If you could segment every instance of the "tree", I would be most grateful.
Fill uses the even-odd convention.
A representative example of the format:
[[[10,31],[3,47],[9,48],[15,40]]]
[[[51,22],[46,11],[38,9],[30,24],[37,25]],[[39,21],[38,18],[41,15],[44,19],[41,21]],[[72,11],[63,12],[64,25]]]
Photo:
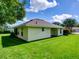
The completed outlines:
[[[65,19],[65,22],[64,20],[63,24],[66,28],[70,30],[71,33],[72,31],[72,26],[73,28],[76,24],[77,23],[75,19],[71,18],[67,18],[69,19]]]
[[[61,23],[57,22],[53,22],[53,24],[57,25],[61,25]]]
[[[0,26],[4,25],[6,23],[11,23],[11,24],[15,22],[17,21],[15,20],[21,20],[24,16],[25,15],[24,4],[20,3],[19,0],[0,0]]]

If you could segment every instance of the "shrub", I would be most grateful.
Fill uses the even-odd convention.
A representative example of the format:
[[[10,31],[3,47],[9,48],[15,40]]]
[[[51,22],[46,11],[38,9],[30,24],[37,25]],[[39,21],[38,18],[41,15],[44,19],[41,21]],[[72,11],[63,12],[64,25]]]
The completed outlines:
[[[10,33],[10,31],[0,31],[0,34],[3,34]]]
[[[15,33],[11,32],[10,36],[11,38],[15,38],[16,37]]]
[[[70,31],[69,30],[65,30],[64,29],[63,34],[66,35],[70,34]]]

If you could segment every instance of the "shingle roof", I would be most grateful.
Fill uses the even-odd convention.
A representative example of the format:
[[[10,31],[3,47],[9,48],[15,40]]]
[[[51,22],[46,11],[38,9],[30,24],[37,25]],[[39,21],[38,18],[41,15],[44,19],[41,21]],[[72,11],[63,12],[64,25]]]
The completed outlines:
[[[62,28],[64,27],[53,24],[41,19],[33,19],[20,25],[18,26],[24,26],[37,27],[43,27],[56,28]],[[16,27],[18,27],[17,25]]]

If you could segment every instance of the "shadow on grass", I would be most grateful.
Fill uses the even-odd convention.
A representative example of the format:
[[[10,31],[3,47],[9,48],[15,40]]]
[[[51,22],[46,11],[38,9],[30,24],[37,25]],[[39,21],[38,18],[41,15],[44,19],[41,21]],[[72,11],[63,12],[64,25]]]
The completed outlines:
[[[10,47],[10,46],[14,46],[26,43],[29,43],[21,39],[17,38],[12,38],[9,36],[2,36],[2,44],[3,48]]]
[[[2,47],[5,48],[7,47],[19,45],[32,42],[40,41],[51,38],[55,38],[55,36],[46,38],[41,39],[28,42],[21,39],[15,37],[11,38],[10,36],[3,36],[1,37],[2,41]]]

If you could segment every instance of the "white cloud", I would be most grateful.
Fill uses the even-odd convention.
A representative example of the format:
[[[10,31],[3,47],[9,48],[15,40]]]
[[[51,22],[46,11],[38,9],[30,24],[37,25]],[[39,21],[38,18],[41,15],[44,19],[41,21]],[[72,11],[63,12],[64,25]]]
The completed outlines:
[[[79,16],[77,15],[74,16],[75,18],[79,18]]]
[[[30,0],[30,8],[28,10],[26,7],[26,11],[34,12],[38,12],[42,10],[49,9],[47,8],[52,8],[56,6],[57,6],[57,4],[56,0],[54,0],[51,2],[50,2],[47,0]]]
[[[53,22],[58,22],[62,23],[66,18],[72,18],[74,16],[70,14],[60,14],[62,15],[58,15],[52,16]],[[76,17],[77,17],[77,16],[76,15]]]
[[[25,17],[22,19],[24,20],[16,21],[17,22],[13,24],[9,24],[10,27],[14,27],[24,23],[30,21],[26,19],[28,18],[26,17]]]
[[[24,16],[23,21],[24,22],[25,22],[29,21],[26,16],[25,18]]]
[[[24,17],[23,20],[20,20],[15,23],[17,25],[24,23],[30,20],[27,20],[27,17]]]

